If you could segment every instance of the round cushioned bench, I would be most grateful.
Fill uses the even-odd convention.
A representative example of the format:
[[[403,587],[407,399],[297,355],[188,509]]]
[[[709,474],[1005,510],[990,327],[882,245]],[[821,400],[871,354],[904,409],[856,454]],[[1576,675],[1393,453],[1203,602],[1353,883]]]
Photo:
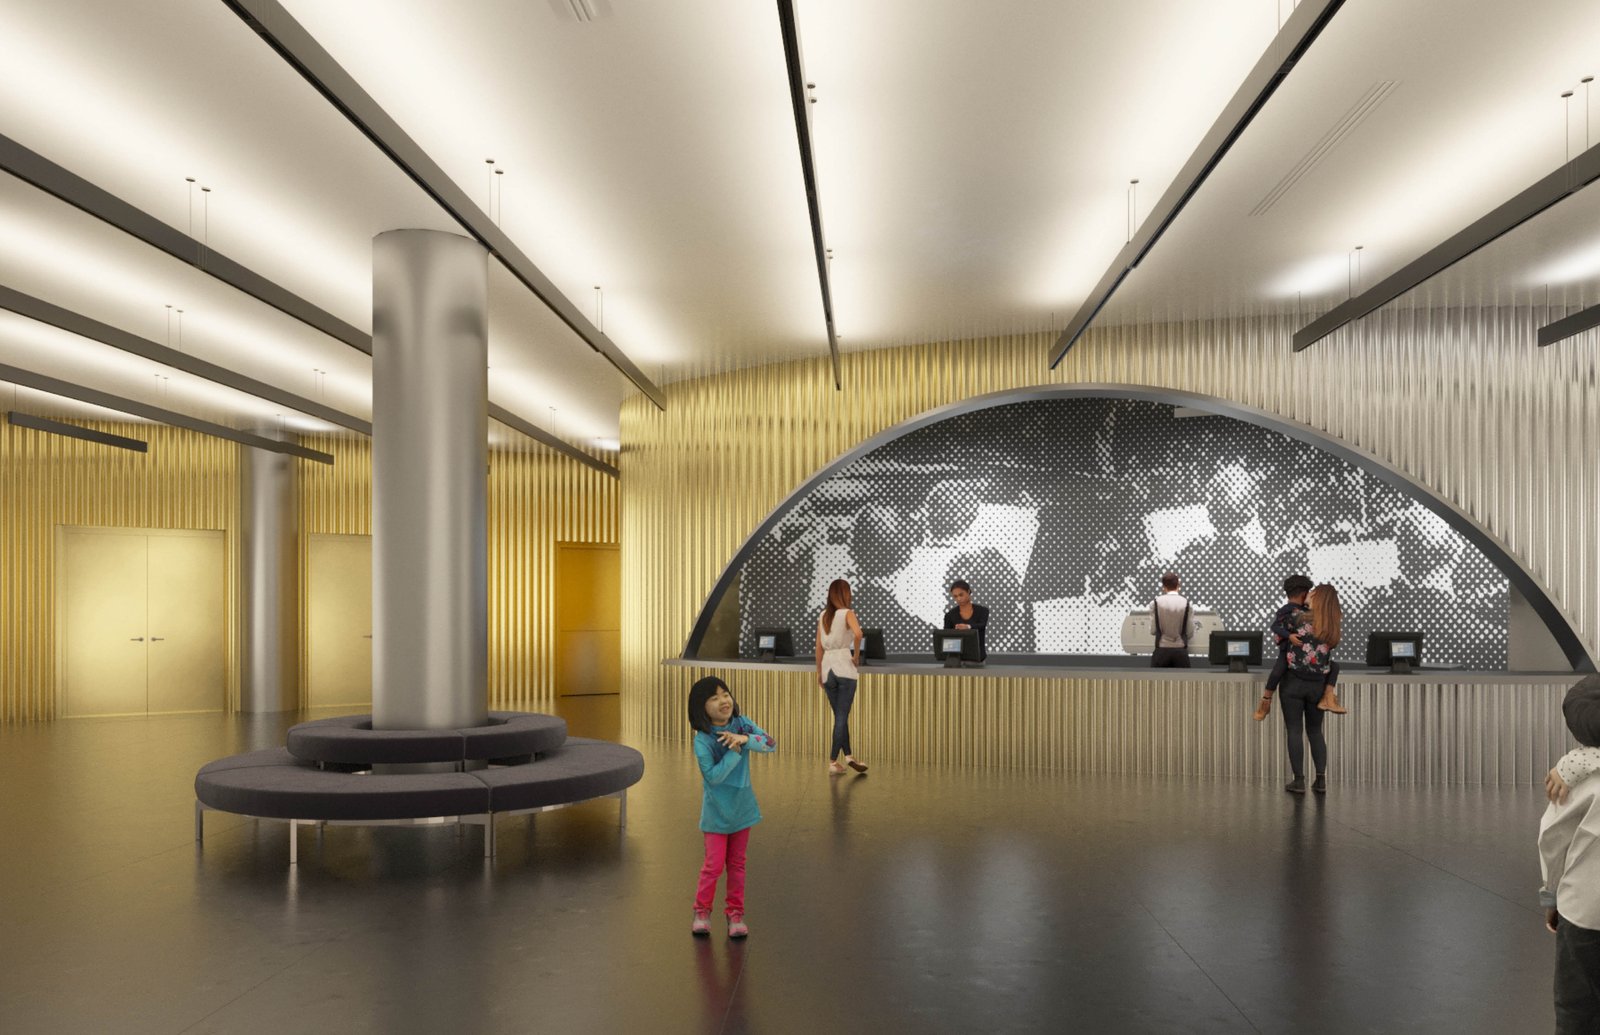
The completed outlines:
[[[455,763],[482,761],[503,764],[524,762],[561,746],[566,739],[567,725],[560,717],[531,713],[489,712],[489,726],[442,730],[373,730],[371,715],[344,716],[301,723],[288,730],[287,750],[297,758],[320,764],[364,767],[374,764]]]
[[[266,819],[287,820],[290,825],[290,864],[297,863],[297,833],[301,824],[418,825],[453,821],[485,827],[485,857],[495,853],[495,816],[536,813],[609,796],[620,799],[619,825],[626,825],[626,790],[643,777],[643,757],[631,748],[609,742],[565,737],[565,723],[560,723],[561,743],[538,752],[536,761],[453,772],[377,773],[330,770],[284,747],[250,752],[210,762],[196,775],[196,841],[203,841],[203,814],[207,809]],[[549,723],[527,723],[518,737],[536,729],[548,740]],[[359,723],[363,716],[324,721],[318,728],[339,728],[338,722]],[[478,749],[498,753],[507,742],[484,740]],[[406,744],[405,737],[388,742]],[[327,745],[313,736],[311,743]]]

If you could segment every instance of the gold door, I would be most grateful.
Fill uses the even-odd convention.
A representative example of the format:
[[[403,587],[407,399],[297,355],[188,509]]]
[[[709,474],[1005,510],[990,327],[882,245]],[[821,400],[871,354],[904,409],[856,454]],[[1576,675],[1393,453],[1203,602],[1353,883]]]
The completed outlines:
[[[557,546],[557,591],[550,603],[556,612],[557,630],[556,659],[556,692],[563,696],[613,694],[620,692],[620,549],[614,545],[562,543]]]
[[[67,716],[143,714],[147,711],[147,548],[144,534],[82,528],[64,528],[60,536],[61,664]]]
[[[312,534],[307,541],[307,706],[371,708],[372,670],[372,537],[359,535]]]
[[[220,711],[225,707],[225,552],[222,532],[151,531],[148,535],[148,710],[152,713]]]

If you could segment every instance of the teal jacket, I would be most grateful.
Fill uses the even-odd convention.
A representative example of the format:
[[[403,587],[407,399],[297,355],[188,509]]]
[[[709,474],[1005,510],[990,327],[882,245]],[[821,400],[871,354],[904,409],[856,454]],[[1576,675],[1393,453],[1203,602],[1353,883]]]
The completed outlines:
[[[751,751],[770,752],[776,750],[773,738],[749,720],[741,716],[735,718],[726,726],[713,726],[714,733],[696,732],[693,745],[704,783],[704,790],[700,828],[709,833],[729,834],[751,827],[760,821],[761,816],[751,784],[749,755]],[[714,734],[727,731],[746,735],[750,739],[738,752],[724,747]]]

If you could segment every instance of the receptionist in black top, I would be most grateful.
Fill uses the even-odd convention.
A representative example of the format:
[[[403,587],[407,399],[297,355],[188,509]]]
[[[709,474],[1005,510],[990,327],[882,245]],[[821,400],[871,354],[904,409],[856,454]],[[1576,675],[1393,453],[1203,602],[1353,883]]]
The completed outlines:
[[[980,656],[986,657],[986,628],[989,617],[989,608],[973,603],[971,597],[971,588],[966,581],[958,579],[950,584],[949,594],[957,606],[945,613],[944,628],[957,630],[976,629],[978,633]]]

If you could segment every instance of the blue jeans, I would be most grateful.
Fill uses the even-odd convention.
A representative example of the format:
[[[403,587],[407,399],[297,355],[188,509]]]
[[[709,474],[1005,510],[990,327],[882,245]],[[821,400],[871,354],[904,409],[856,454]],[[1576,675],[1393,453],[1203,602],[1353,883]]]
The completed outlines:
[[[848,721],[857,687],[857,679],[839,677],[830,671],[824,683],[823,688],[834,716],[834,721],[830,759],[836,761],[841,752],[847,756],[852,755],[849,739]]]

